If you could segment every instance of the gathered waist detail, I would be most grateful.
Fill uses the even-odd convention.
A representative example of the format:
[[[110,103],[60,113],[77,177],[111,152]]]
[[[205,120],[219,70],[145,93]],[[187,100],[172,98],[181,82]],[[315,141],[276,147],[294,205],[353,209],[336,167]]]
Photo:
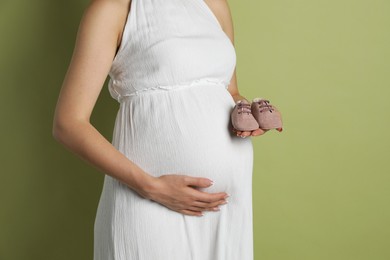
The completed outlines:
[[[188,88],[198,86],[218,86],[223,87],[227,90],[229,83],[224,81],[212,78],[201,78],[203,79],[192,80],[194,81],[180,83],[176,84],[166,85],[159,85],[155,86],[132,91],[127,93],[125,91],[116,91],[115,86],[112,84],[109,85],[110,91],[115,94],[117,100],[120,104],[124,100],[130,97],[159,92],[170,91],[172,90]],[[124,92],[126,93],[118,93],[120,92]],[[125,90],[124,88],[120,90]]]

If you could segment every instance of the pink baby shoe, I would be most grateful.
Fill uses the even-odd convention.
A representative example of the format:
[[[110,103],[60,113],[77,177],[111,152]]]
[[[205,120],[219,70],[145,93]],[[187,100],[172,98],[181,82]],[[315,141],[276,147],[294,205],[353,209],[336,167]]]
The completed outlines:
[[[255,130],[259,128],[259,124],[253,116],[251,110],[251,105],[247,100],[243,99],[238,101],[237,101],[231,114],[231,118],[232,124],[235,129],[239,131],[251,131]]]
[[[252,101],[251,107],[251,111],[253,116],[256,120],[258,123],[260,128],[265,130],[276,129],[280,132],[282,131],[282,119],[281,114],[277,108],[275,106],[271,105],[269,100],[262,98],[254,98]]]

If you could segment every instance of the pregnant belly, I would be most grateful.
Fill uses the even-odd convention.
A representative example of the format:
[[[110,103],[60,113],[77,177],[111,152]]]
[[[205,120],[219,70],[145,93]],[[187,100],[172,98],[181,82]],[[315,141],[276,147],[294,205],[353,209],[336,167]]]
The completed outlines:
[[[229,129],[230,115],[234,102],[227,90],[220,86],[197,86],[189,88],[149,93],[132,97],[122,103],[118,113],[114,131],[113,144],[131,160],[149,174],[156,177],[168,174],[178,174],[209,178],[216,183],[212,186],[201,190],[210,192],[226,192],[233,196],[251,188],[253,160],[253,151],[251,138],[243,139],[238,137]]]

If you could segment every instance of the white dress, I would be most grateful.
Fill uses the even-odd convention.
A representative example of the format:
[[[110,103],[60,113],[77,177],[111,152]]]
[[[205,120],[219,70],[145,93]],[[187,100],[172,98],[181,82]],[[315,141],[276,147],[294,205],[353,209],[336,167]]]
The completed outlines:
[[[150,175],[181,174],[212,179],[216,184],[200,190],[211,192],[226,192],[230,195],[228,204],[222,205],[218,212],[206,211],[202,217],[181,214],[153,201],[145,199],[126,185],[109,175],[105,177],[94,226],[94,260],[253,260],[252,189],[253,149],[251,138],[239,138],[229,129],[230,115],[235,103],[227,89],[236,64],[236,53],[233,45],[208,5],[202,0],[132,0],[120,47],[112,65],[110,73],[109,92],[119,103],[114,129],[112,144],[123,154]]]

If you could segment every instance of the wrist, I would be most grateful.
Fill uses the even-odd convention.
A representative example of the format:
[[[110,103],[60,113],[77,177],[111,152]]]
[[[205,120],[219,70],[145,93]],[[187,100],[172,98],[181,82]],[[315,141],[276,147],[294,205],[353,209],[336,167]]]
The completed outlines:
[[[138,193],[145,198],[153,201],[154,195],[158,189],[159,178],[152,176],[148,174],[145,174],[145,177],[143,181],[139,184]]]

